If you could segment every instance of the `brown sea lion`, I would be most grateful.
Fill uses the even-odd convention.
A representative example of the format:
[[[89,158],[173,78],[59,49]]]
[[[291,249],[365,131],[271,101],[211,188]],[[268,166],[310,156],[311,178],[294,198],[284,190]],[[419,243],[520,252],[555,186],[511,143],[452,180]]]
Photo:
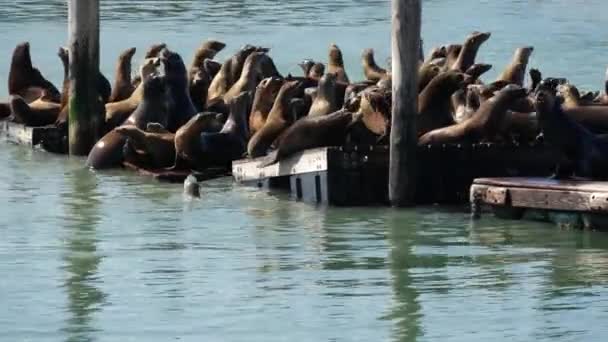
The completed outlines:
[[[151,132],[143,130],[134,125],[124,125],[116,128],[116,132],[128,138],[128,144],[131,144],[134,149],[141,152],[134,164],[148,169],[155,168],[164,168],[173,165],[175,158],[175,147],[174,140],[175,134],[168,132]]]
[[[193,117],[175,133],[174,146],[175,144],[175,158],[172,169],[190,169],[197,168],[198,159],[202,154],[200,142],[200,134],[204,132],[219,132],[225,123],[227,117],[226,114],[207,112],[205,113],[199,113]]]
[[[260,64],[265,54],[262,52],[253,52],[246,58],[240,77],[230,88],[224,95],[223,98],[224,103],[227,104],[231,102],[233,98],[244,92],[253,92],[257,84],[258,75],[261,73]]]
[[[515,85],[509,85],[500,90],[495,96],[483,103],[473,116],[466,120],[460,123],[430,131],[421,136],[418,141],[418,145],[439,144],[463,141],[469,141],[492,140],[500,134],[500,131],[510,106],[515,99],[526,96],[526,89]]]
[[[475,63],[475,59],[478,51],[481,45],[490,38],[491,34],[490,32],[479,32],[475,31],[470,34],[466,39],[461,49],[457,59],[451,67],[451,70],[459,71],[464,72]]]
[[[227,44],[216,40],[206,40],[196,51],[193,60],[189,68],[188,74],[189,76],[189,80],[191,80],[195,73],[199,70],[204,68],[204,61],[207,59],[211,59],[215,58],[216,54],[223,50]]]
[[[256,88],[251,112],[249,118],[249,133],[252,135],[262,128],[271,110],[280,88],[284,81],[279,78],[275,77],[269,77],[261,81]]]
[[[353,116],[353,121],[361,120],[364,125],[367,129],[378,137],[378,141],[380,141],[384,138],[389,136],[391,123],[391,93],[375,90],[377,91],[368,91],[362,93],[358,111]]]
[[[38,99],[27,104],[24,99],[19,96],[11,95],[9,101],[12,117],[14,122],[21,123],[27,126],[44,126],[52,124],[56,121],[61,108],[59,103],[47,101],[48,100]]]
[[[265,123],[263,127],[256,132],[251,138],[248,143],[247,150],[249,157],[254,158],[264,155],[274,141],[291,122],[290,110],[289,106],[290,102],[300,85],[299,81],[286,81],[281,87]]]
[[[424,64],[429,64],[433,62],[433,60],[440,58],[446,58],[447,56],[447,50],[445,46],[439,46],[433,48],[426,59],[425,58]]]
[[[175,52],[165,48],[161,52],[159,56],[165,74],[164,78],[166,81],[166,87],[169,97],[166,102],[167,106],[168,121],[166,127],[169,131],[174,132],[178,130],[181,126],[187,122],[196,114],[196,110],[190,96],[188,85],[188,77],[186,67],[180,55]],[[148,120],[152,122],[157,120]]]
[[[200,144],[204,163],[210,166],[217,166],[230,168],[231,162],[242,157],[246,149],[249,135],[247,119],[251,106],[251,92],[242,92],[230,100],[227,104],[230,110],[230,114],[221,131],[216,133],[206,132],[201,133],[200,138]]]
[[[331,73],[336,75],[336,80],[340,82],[349,83],[350,82],[345,70],[344,65],[342,53],[338,46],[332,42],[329,49],[329,59],[327,69],[327,73]]]
[[[328,73],[323,76],[319,82],[315,98],[308,113],[308,116],[319,116],[328,114],[333,112],[337,110],[338,106],[336,102],[336,75],[332,73]]]
[[[466,85],[465,76],[462,72],[451,71],[438,74],[418,96],[418,107],[419,113],[417,116],[417,131],[419,136],[435,129],[445,127],[454,124],[454,120],[450,108],[451,104],[450,101],[452,94],[459,89]]]
[[[307,75],[308,77],[309,78],[314,80],[319,81],[324,74],[325,70],[325,67],[323,63],[317,62],[312,66]]]
[[[462,45],[458,44],[451,44],[446,47],[446,58],[443,70],[450,70],[453,66],[457,60],[460,54],[462,49]]]
[[[345,140],[349,125],[352,123],[353,117],[352,113],[342,110],[323,116],[312,117],[308,116],[297,121],[287,129],[280,142],[278,148],[266,157],[258,167],[265,167],[276,163],[297,152],[316,147],[331,146],[338,146],[343,144]]]
[[[497,79],[522,86],[523,86],[526,70],[529,60],[529,58],[535,48],[531,46],[517,48],[511,61]]]
[[[131,62],[136,50],[135,46],[124,51],[119,55],[116,67],[113,87],[109,102],[117,102],[129,98],[135,89],[136,88],[132,85],[131,74]]]
[[[218,73],[216,74],[211,83],[208,90],[206,108],[210,108],[218,102],[221,102],[226,93],[239,78],[233,78],[238,74],[240,78],[241,71],[247,57],[256,50],[256,47],[250,45],[246,45],[225,61],[222,65]]]
[[[578,90],[573,85],[567,84],[562,84],[557,87],[558,92],[562,97],[562,105],[564,113],[577,122],[593,132],[603,133],[608,132],[608,106],[600,105],[583,105],[580,100],[580,96]]]
[[[563,156],[563,161],[556,166],[556,171],[552,178],[560,179],[569,178],[573,175],[600,180],[608,180],[608,142],[597,137],[576,121],[562,109],[559,99],[554,96],[550,90],[542,88],[536,93],[536,110],[544,142],[560,150]]]
[[[492,68],[492,64],[475,63],[477,64],[474,64],[465,71],[465,74],[471,76],[472,83],[478,80],[480,76],[488,71]]]
[[[434,78],[442,72],[441,68],[439,66],[432,64],[424,64],[419,68],[418,87],[419,94],[430,82]]]
[[[30,45],[27,41],[17,45],[13,52],[9,73],[8,86],[9,95],[15,95],[20,96],[27,104],[40,98],[44,92],[51,102],[61,103],[61,95],[58,89],[49,81],[44,77],[38,69],[33,66],[30,53]]]
[[[370,48],[365,48],[362,53],[362,64],[364,72],[366,79],[371,81],[378,82],[385,74],[386,76],[387,71],[376,64],[374,57],[374,50]]]
[[[305,59],[298,63],[298,66],[302,69],[303,73],[303,77],[308,77],[310,71],[313,66],[314,64],[315,66],[315,61],[311,59]]]

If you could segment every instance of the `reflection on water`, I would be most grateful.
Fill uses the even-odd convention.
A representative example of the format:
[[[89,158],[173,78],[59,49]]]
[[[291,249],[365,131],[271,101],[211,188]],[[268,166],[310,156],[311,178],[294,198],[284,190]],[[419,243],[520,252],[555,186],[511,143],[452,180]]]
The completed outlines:
[[[489,340],[540,341],[604,341],[608,306],[608,234],[558,230],[546,224],[502,221],[487,218],[473,223],[461,208],[423,208],[399,211],[379,208],[323,208],[287,200],[286,196],[235,186],[228,178],[203,183],[201,200],[184,205],[181,185],[163,184],[123,171],[93,173],[82,168],[82,159],[59,157],[0,142],[0,204],[0,299],[0,341],[113,341],[118,340],[181,341],[485,341]],[[142,50],[153,41],[166,41],[188,61],[200,40],[213,36],[229,43],[220,60],[246,42],[268,45],[279,69],[285,73],[297,71],[296,62],[305,57],[325,60],[329,42],[336,41],[344,52],[348,73],[362,78],[358,58],[363,47],[374,47],[381,62],[389,53],[388,1],[126,1],[102,0],[102,70],[110,77],[118,51],[133,45]],[[565,76],[586,88],[601,88],[606,48],[604,25],[608,2],[602,0],[496,1],[423,1],[423,33],[427,51],[432,45],[460,40],[474,29],[491,30],[493,35],[480,52],[480,61],[495,64],[487,79],[492,79],[521,44],[536,46],[530,65],[540,68],[546,75]],[[0,44],[8,48],[25,39],[31,42],[34,62],[56,85],[61,83],[62,69],[54,52],[66,39],[65,1],[15,1],[0,7]],[[0,80],[7,77],[10,48],[0,55]]]

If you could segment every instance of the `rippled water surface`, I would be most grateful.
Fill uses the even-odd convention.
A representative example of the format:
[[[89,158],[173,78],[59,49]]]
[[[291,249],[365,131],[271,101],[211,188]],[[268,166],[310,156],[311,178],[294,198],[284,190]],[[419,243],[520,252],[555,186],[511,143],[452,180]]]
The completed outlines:
[[[608,333],[608,233],[562,231],[546,224],[500,221],[489,218],[471,223],[465,210],[433,207],[405,211],[379,208],[322,208],[287,200],[283,194],[268,194],[234,185],[229,178],[204,183],[200,202],[184,203],[179,186],[158,183],[123,171],[96,173],[83,169],[83,160],[57,156],[1,142],[0,153],[0,341],[506,341],[605,341]],[[188,61],[195,47],[208,36],[224,40],[228,45],[220,60],[246,42],[270,46],[278,67],[284,72],[297,72],[295,63],[305,57],[325,59],[327,45],[334,41],[343,49],[350,78],[361,78],[358,58],[363,47],[374,47],[381,63],[389,54],[389,1],[246,1],[126,1],[102,0],[102,71],[111,77],[119,50],[134,46],[143,51],[151,42],[165,41]],[[491,1],[454,0],[428,1],[423,2],[423,34],[427,51],[432,45],[461,40],[471,30],[491,30],[492,37],[481,50],[479,60],[496,65],[486,78],[494,78],[518,45],[534,45],[535,49],[531,64],[549,75],[567,77],[584,88],[601,90],[608,53],[607,2],[603,0]],[[67,39],[64,1],[2,1],[0,8],[0,80],[6,80],[12,47],[20,41],[31,41],[34,63],[57,85],[63,74],[56,51]],[[6,93],[6,81],[1,81],[0,93]]]

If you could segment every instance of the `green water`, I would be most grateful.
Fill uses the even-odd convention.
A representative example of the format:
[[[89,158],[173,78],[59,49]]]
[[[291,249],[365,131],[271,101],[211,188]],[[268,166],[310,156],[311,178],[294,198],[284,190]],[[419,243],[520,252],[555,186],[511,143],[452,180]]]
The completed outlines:
[[[125,171],[94,173],[83,168],[83,159],[57,156],[1,142],[0,153],[0,341],[493,341],[604,341],[608,327],[608,234],[560,230],[551,225],[496,220],[489,217],[471,223],[466,209],[430,207],[407,210],[376,208],[323,208],[288,200],[284,194],[270,194],[234,185],[229,178],[203,183],[201,201],[184,203],[180,186],[161,184]],[[166,41],[189,61],[193,49],[206,37],[220,38],[229,44],[221,59],[246,42],[270,46],[278,67],[285,73],[297,71],[295,63],[305,57],[324,59],[328,43],[334,41],[343,49],[351,78],[361,78],[358,57],[363,47],[374,47],[381,62],[389,55],[388,1],[154,1],[102,1],[102,69],[110,78],[119,50],[136,45],[141,51],[153,41]],[[427,50],[434,44],[461,40],[470,30],[489,30],[494,34],[480,52],[480,60],[497,65],[486,79],[494,77],[517,45],[535,45],[531,64],[549,75],[568,77],[583,88],[601,89],[608,48],[606,22],[608,3],[603,0],[575,1],[426,1],[423,5],[423,33]],[[34,62],[58,86],[63,73],[55,52],[67,39],[64,1],[19,0],[0,5],[0,66],[0,79],[6,80],[12,46],[25,39],[31,42]],[[0,83],[0,92],[6,93],[6,84]]]

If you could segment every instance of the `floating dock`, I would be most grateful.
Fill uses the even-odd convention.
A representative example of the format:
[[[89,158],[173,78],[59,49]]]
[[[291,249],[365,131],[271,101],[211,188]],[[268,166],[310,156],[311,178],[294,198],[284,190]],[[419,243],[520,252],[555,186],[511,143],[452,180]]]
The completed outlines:
[[[265,188],[282,188],[290,192],[293,198],[309,202],[336,205],[371,205],[388,203],[388,165],[389,159],[388,146],[343,146],[318,148],[300,152],[276,164],[262,168],[257,167],[264,158],[236,160],[232,165],[232,175],[238,183]],[[420,204],[440,203],[444,204],[465,203],[469,200],[469,191],[474,179],[480,177],[545,176],[550,174],[559,157],[559,152],[542,145],[514,145],[485,143],[483,144],[453,144],[426,146],[419,147],[417,156],[419,168],[417,180],[416,202]]]
[[[68,149],[67,133],[54,126],[32,127],[26,126],[22,124],[11,122],[7,120],[0,121],[0,135],[9,141],[17,144],[34,147],[35,146],[40,146],[49,152],[58,153],[67,153]]]
[[[472,215],[476,218],[480,217],[484,207],[489,207],[497,217],[507,219],[526,219],[553,222],[564,228],[580,228],[604,230],[608,229],[608,182],[577,180],[554,180],[546,178],[529,178],[515,177],[513,178],[485,178],[475,179],[470,190],[470,196]]]
[[[195,176],[199,182],[222,177],[230,176],[230,171],[224,168],[209,168],[203,171],[177,170],[155,169],[146,169],[138,167],[138,166],[128,162],[123,162],[123,166],[127,169],[134,171],[143,176],[150,177],[160,182],[181,183],[191,174]]]

